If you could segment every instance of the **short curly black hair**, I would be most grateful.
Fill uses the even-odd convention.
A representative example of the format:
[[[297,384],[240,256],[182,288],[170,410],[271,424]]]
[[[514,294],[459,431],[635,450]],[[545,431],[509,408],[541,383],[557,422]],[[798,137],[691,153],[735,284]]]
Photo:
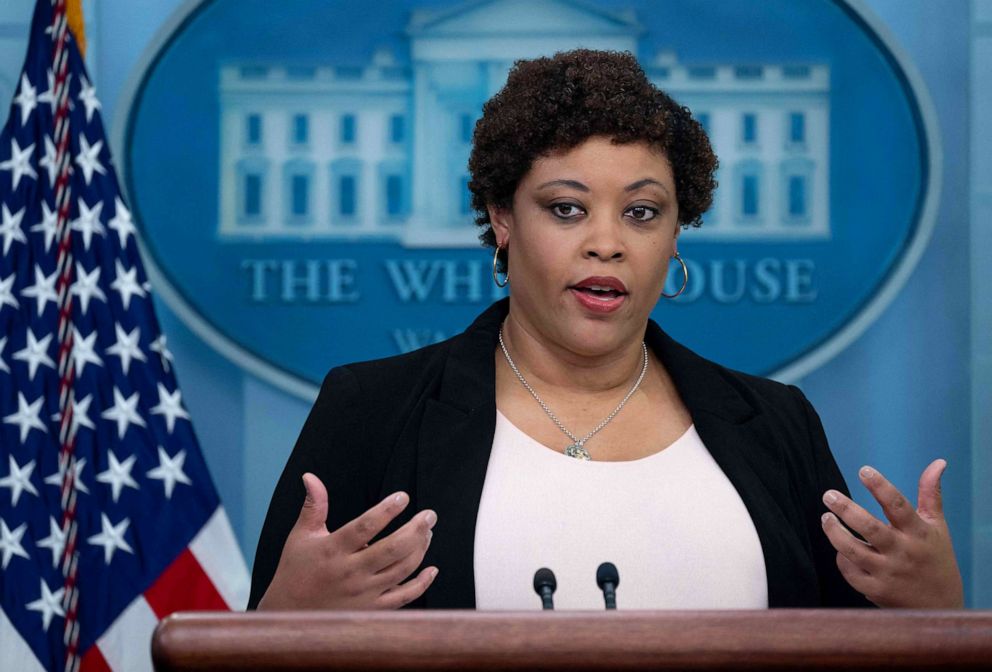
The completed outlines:
[[[591,136],[608,136],[617,144],[643,141],[662,150],[672,166],[679,210],[678,222],[684,226],[700,226],[702,214],[710,207],[716,186],[715,173],[718,162],[703,128],[690,112],[650,82],[635,57],[631,53],[578,49],[546,57],[516,61],[503,88],[484,104],[482,116],[474,128],[472,152],[469,161],[471,201],[477,225],[484,228],[479,238],[485,247],[497,247],[487,207],[510,208],[517,186],[537,158],[576,147]]]

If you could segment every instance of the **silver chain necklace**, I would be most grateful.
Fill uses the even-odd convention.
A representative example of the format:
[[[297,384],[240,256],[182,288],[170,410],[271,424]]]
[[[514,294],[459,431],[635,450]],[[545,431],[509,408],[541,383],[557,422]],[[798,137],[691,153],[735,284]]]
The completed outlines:
[[[570,457],[582,460],[591,460],[591,456],[583,445],[605,427],[619,412],[640,386],[646,374],[648,363],[648,356],[646,344],[642,341],[643,363],[642,368],[636,382],[616,408],[588,434],[580,439],[567,429],[527,381],[514,363],[507,349],[503,340],[501,324],[498,336],[501,349],[509,365],[521,383],[529,392],[559,429],[568,436],[572,443],[564,449],[564,454]]]

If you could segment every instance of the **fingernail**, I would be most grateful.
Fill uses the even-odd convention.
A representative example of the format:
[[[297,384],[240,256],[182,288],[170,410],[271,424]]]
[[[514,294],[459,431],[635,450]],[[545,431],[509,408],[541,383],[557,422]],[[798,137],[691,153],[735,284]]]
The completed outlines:
[[[400,506],[405,505],[407,500],[407,496],[405,492],[400,492],[393,495],[391,502],[393,505]]]
[[[432,511],[428,511],[425,517],[427,523],[430,528],[433,528],[436,523],[437,519],[436,513]]]
[[[831,517],[831,513],[824,513],[821,517],[821,523],[822,525],[826,525],[828,521],[829,521]]]
[[[833,490],[829,490],[823,494],[823,501],[828,505],[835,503],[838,499],[837,493]]]
[[[432,581],[438,574],[438,570],[439,569],[435,568],[431,570],[430,577]]]
[[[862,478],[867,480],[873,478],[877,472],[874,469],[868,466],[863,466],[860,471],[860,474]]]

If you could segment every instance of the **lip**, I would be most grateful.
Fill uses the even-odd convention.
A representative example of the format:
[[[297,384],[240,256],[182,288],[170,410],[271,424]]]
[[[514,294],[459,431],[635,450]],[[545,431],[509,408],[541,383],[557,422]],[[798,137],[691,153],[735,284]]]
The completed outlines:
[[[625,294],[629,293],[623,282],[618,278],[611,276],[590,276],[577,283],[569,288],[579,288],[595,286],[606,287]]]
[[[615,312],[624,304],[628,297],[628,291],[623,282],[614,276],[591,276],[569,287],[569,291],[579,304],[588,311],[599,314],[605,314]],[[608,288],[620,293],[612,298],[599,298],[581,290],[590,287],[599,287]]]

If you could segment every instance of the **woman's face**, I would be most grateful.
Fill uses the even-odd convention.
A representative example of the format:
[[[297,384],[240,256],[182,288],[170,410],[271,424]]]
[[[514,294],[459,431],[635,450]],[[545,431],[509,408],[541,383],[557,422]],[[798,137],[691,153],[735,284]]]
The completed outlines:
[[[489,209],[496,240],[508,250],[512,315],[533,333],[578,354],[593,356],[608,353],[642,339],[645,323],[662,290],[670,257],[675,254],[678,214],[673,172],[665,155],[645,143],[612,144],[609,138],[596,136],[568,151],[537,159],[518,185],[511,210]]]

